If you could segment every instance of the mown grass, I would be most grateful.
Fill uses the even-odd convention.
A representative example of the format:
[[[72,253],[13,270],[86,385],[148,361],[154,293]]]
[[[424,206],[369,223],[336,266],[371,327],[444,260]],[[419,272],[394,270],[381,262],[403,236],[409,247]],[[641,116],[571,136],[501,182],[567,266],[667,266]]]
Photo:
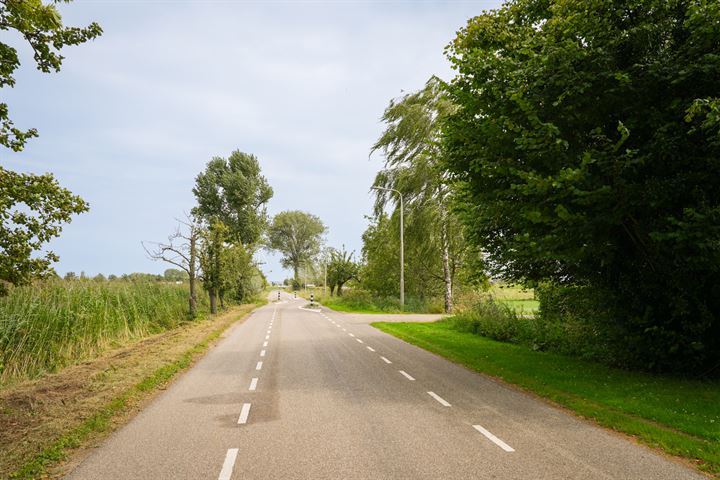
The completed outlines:
[[[426,299],[406,298],[404,308],[400,307],[399,299],[395,297],[382,297],[374,296],[367,292],[360,290],[345,290],[342,296],[322,295],[322,288],[314,294],[316,301],[327,307],[337,311],[352,313],[384,314],[391,313],[443,313],[442,299],[434,298]],[[304,298],[309,298],[310,293],[300,292]]]
[[[48,281],[25,287],[13,289],[9,296],[0,297],[0,383],[37,376],[45,372],[51,372],[125,342],[176,327],[187,318],[187,286],[152,282],[138,282]],[[202,304],[206,296],[199,295]]]
[[[475,370],[501,379],[549,399],[605,426],[633,436],[648,445],[691,460],[701,469],[720,477],[720,381],[695,381],[613,369],[604,365],[550,352],[538,352],[524,346],[495,341],[473,334],[455,330],[451,319],[433,323],[373,323],[377,328]]]

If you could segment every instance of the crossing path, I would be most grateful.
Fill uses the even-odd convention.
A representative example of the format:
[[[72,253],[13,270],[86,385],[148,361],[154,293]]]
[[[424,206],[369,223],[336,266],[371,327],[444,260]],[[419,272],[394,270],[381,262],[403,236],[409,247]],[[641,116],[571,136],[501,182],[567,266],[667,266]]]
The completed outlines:
[[[644,447],[585,422],[514,389],[477,374],[372,328],[364,317],[305,309],[305,302],[283,293],[282,300],[257,309],[247,320],[232,327],[219,344],[124,427],[119,430],[65,478],[74,480],[109,479],[220,479],[700,479],[705,477]]]

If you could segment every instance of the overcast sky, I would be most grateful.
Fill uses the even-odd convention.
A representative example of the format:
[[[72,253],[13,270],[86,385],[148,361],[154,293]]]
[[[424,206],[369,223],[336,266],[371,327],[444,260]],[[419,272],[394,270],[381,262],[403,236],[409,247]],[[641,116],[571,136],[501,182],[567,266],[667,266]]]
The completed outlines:
[[[318,215],[328,227],[328,245],[359,251],[371,204],[369,188],[383,158],[368,158],[369,149],[383,128],[379,119],[390,98],[420,88],[433,73],[448,80],[453,74],[442,50],[469,18],[498,5],[499,1],[290,2],[77,0],[60,8],[65,24],[81,26],[96,20],[106,33],[91,43],[64,50],[66,60],[60,74],[37,73],[27,48],[21,48],[23,65],[18,73],[16,88],[2,91],[18,128],[36,127],[41,135],[21,153],[2,152],[2,164],[14,170],[54,173],[62,184],[91,203],[91,211],[75,218],[51,246],[62,257],[56,268],[61,275],[68,271],[96,273],[162,272],[168,266],[146,259],[140,240],[164,240],[174,227],[174,219],[193,206],[193,179],[213,156],[226,156],[235,149],[255,154],[275,193],[268,206],[270,214],[296,208]],[[263,269],[272,281],[287,277],[274,256],[262,254]]]

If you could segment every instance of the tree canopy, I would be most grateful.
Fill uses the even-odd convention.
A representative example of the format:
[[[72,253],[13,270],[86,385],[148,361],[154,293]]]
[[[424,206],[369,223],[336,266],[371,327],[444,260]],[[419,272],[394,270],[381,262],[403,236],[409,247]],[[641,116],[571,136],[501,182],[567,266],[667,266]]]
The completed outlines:
[[[234,150],[228,158],[215,157],[207,164],[206,169],[197,176],[193,191],[198,203],[192,213],[211,224],[218,219],[228,227],[230,239],[242,242],[247,245],[256,243],[260,238],[267,223],[266,205],[274,193],[261,171],[257,158],[253,155]]]
[[[64,47],[81,44],[102,34],[102,28],[94,22],[83,28],[63,26],[61,17],[55,5],[56,2],[45,4],[40,0],[5,0],[0,3],[0,31],[15,31],[23,37],[32,48],[36,65],[39,70],[46,73],[60,70],[64,58],[60,52]],[[9,116],[9,109],[7,103],[0,103],[0,144],[15,151],[22,150],[28,139],[37,136],[37,131],[32,128],[25,130],[15,127]],[[20,64],[20,59],[16,48],[2,40],[0,44],[0,88],[16,86],[14,74]]]
[[[310,262],[319,251],[326,228],[319,217],[306,212],[296,210],[280,212],[273,219],[269,227],[267,235],[269,248],[276,250],[282,254],[281,263],[284,268],[293,268],[294,279],[297,280],[301,265]]]
[[[88,204],[59,185],[51,174],[37,175],[13,172],[0,167],[0,295],[6,294],[8,285],[27,284],[32,278],[50,273],[50,265],[58,260],[58,256],[51,251],[46,251],[42,257],[36,253],[54,237],[60,234],[63,223],[70,222],[72,215],[88,211]],[[64,27],[59,14],[54,4],[44,4],[39,0],[5,0],[0,3],[0,31],[16,31],[32,48],[37,68],[43,72],[59,71],[64,57],[60,53],[63,47],[83,43],[100,35],[103,31],[95,22],[85,28]],[[21,151],[29,139],[38,135],[35,129],[22,130],[13,125],[7,103],[0,103],[0,145],[15,151]],[[20,59],[16,48],[3,41],[0,44],[0,88],[15,87],[14,73],[20,65]]]
[[[472,241],[486,249],[493,272],[515,281],[546,282],[603,290],[613,313],[605,320],[619,323],[627,351],[648,368],[692,368],[720,361],[720,176],[720,147],[718,139],[720,2],[665,0],[622,1],[610,0],[513,0],[499,9],[472,18],[449,47],[449,57],[458,73],[448,90],[458,109],[444,126],[449,169],[463,198],[463,217]]]

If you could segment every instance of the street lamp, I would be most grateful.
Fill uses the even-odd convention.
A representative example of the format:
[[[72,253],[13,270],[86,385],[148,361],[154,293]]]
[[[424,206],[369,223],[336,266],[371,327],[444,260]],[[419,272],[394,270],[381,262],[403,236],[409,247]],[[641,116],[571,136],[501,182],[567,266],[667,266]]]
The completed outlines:
[[[387,191],[397,193],[400,199],[400,303],[402,309],[404,306],[404,212],[403,197],[400,191],[396,189],[381,187],[372,187],[370,189]]]

